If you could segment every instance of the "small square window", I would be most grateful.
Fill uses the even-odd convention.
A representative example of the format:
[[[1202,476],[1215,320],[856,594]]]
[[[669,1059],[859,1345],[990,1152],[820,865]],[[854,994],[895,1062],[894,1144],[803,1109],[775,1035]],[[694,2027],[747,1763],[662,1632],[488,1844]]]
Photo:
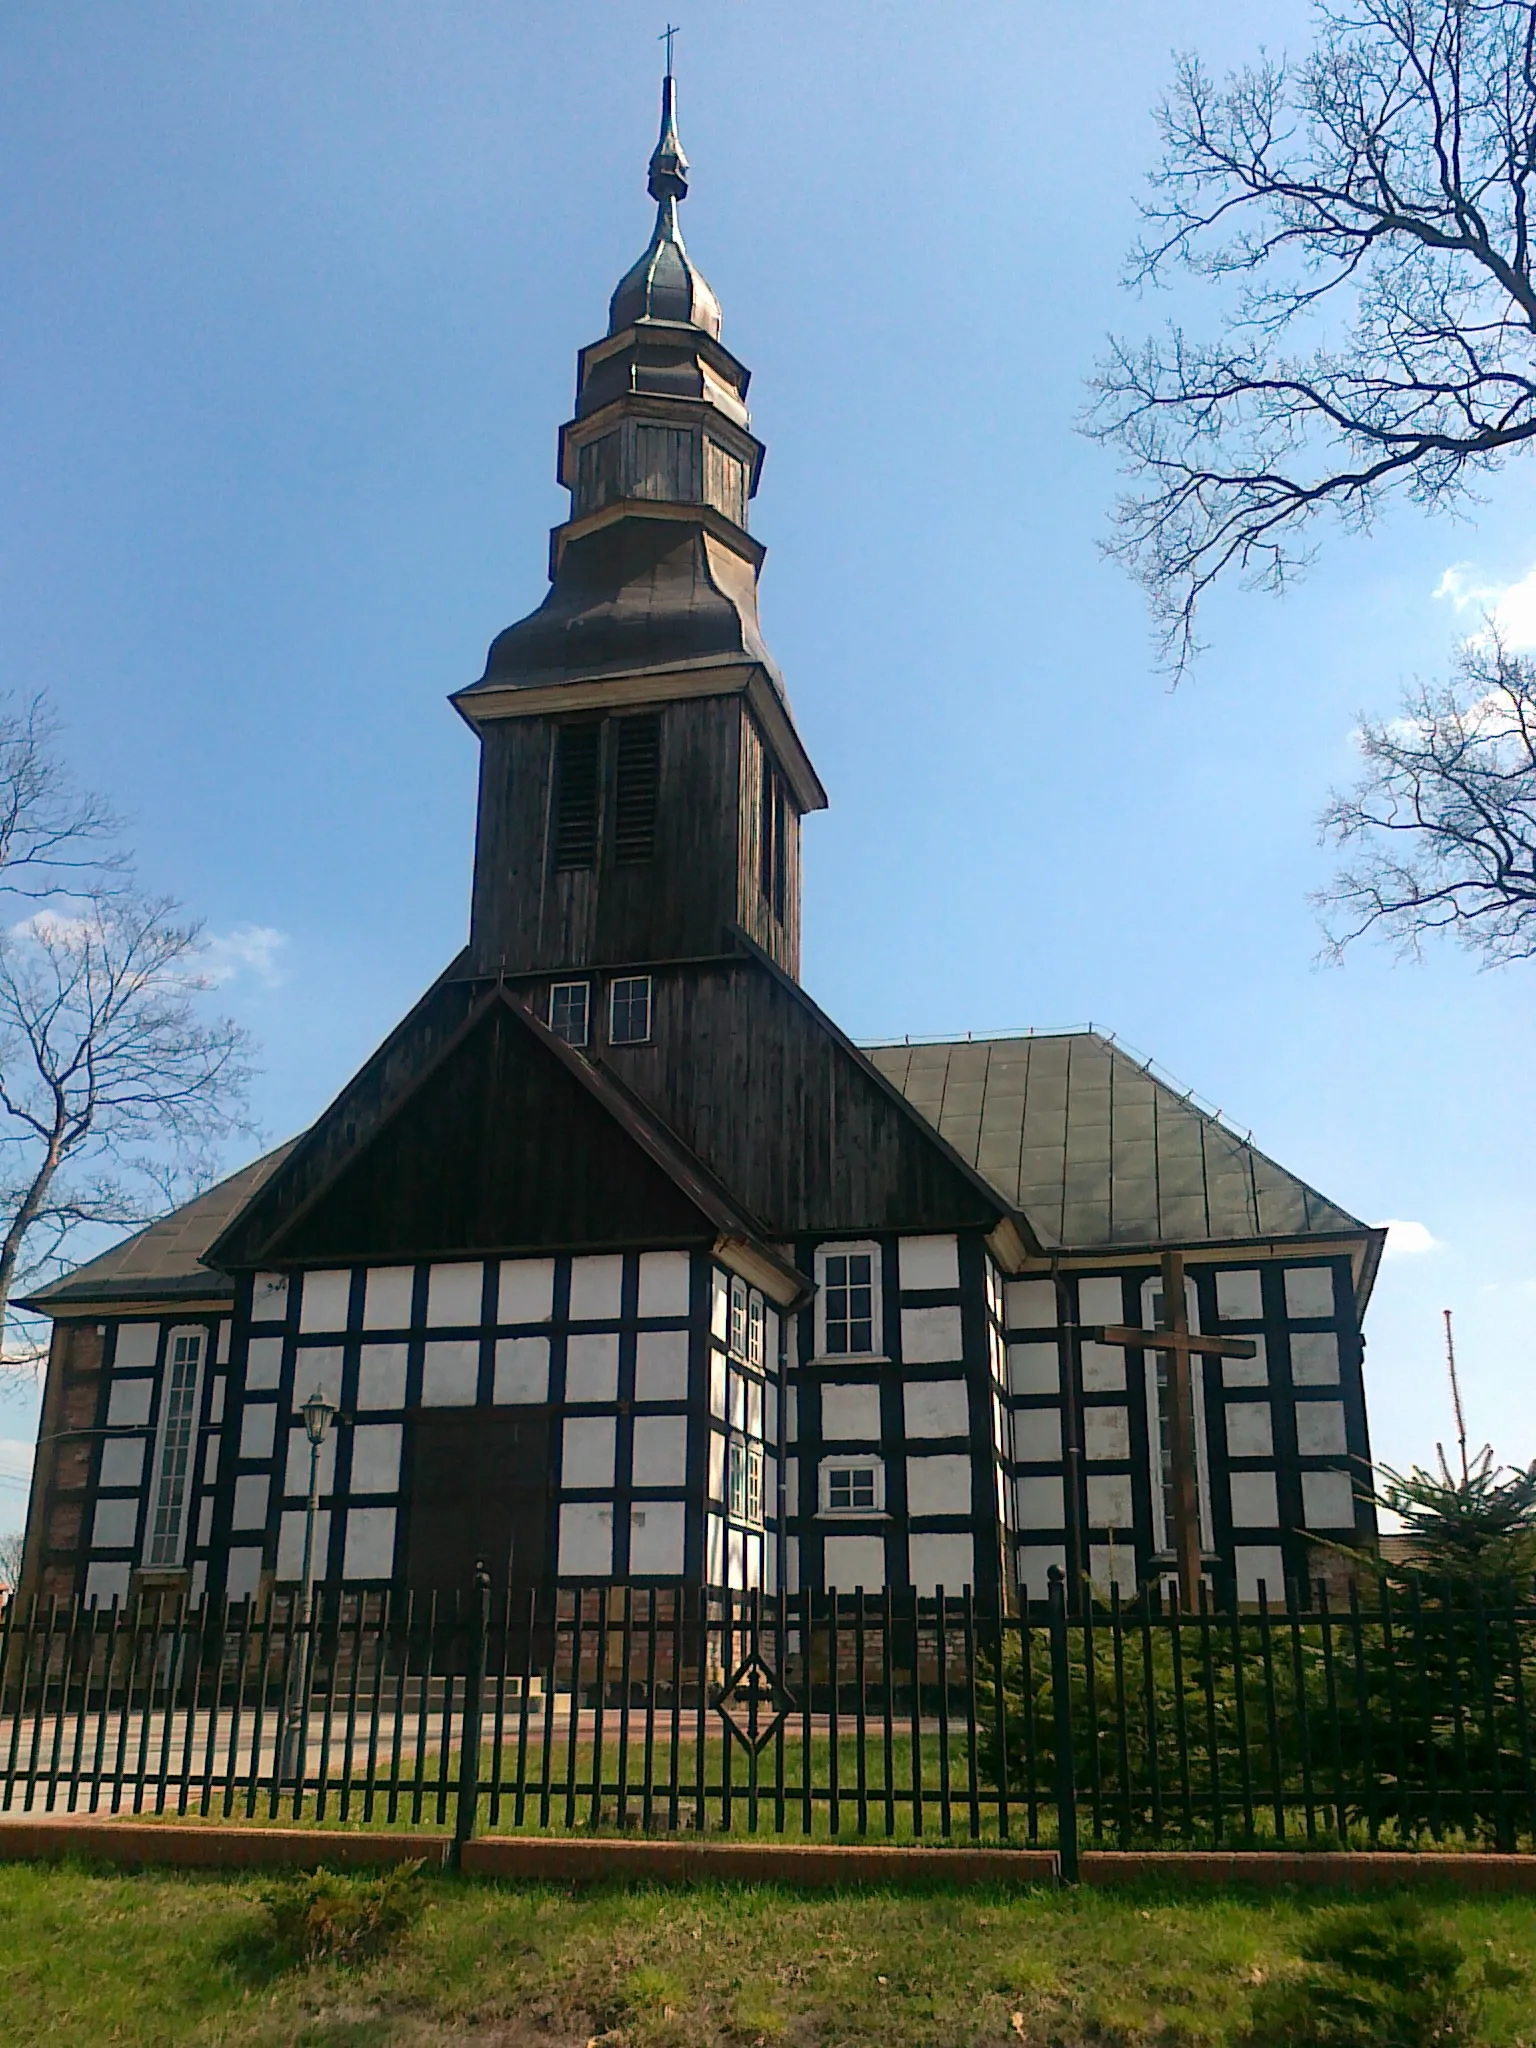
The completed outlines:
[[[612,982],[609,1041],[615,1045],[643,1043],[651,1036],[651,979],[648,975],[618,979]]]
[[[873,1465],[831,1466],[827,1472],[827,1507],[830,1512],[872,1513],[877,1510],[876,1472]]]
[[[550,993],[549,1028],[555,1036],[576,1047],[587,1046],[589,1031],[589,984],[584,981],[553,984]]]

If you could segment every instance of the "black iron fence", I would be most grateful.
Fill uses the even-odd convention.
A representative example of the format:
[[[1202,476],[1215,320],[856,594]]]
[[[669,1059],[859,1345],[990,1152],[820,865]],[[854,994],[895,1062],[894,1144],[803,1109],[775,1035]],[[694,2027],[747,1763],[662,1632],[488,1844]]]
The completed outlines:
[[[191,1609],[165,1596],[126,1608],[12,1604],[0,1622],[0,1814],[97,1813],[479,1832],[673,1832],[1056,1846],[1070,1877],[1079,1844],[1112,1847],[1536,1847],[1531,1693],[1536,1683],[1536,1604],[1526,1591],[1373,1594],[1330,1608],[1325,1587],[1280,1608],[1204,1602],[1195,1614],[1153,1600],[1068,1611],[1058,1584],[1049,1603],[1005,1614],[964,1596],[708,1594],[607,1586],[528,1593],[494,1605],[482,1587],[453,1602],[323,1593],[308,1623],[290,1600]]]

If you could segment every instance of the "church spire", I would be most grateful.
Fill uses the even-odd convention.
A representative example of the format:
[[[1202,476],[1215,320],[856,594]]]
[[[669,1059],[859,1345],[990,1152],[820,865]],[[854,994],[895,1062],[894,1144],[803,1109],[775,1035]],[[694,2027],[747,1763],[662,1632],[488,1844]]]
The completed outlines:
[[[670,66],[663,80],[660,134],[648,165],[647,189],[657,205],[656,223],[647,249],[618,285],[610,303],[609,335],[620,334],[642,320],[675,320],[701,328],[718,340],[722,326],[718,299],[686,252],[678,217],[678,205],[687,197],[689,165],[677,132],[675,82]]]

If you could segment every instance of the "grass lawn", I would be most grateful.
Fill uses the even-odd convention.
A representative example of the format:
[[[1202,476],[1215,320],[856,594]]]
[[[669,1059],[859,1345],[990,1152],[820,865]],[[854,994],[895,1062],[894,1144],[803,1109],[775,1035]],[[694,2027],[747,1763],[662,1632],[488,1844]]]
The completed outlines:
[[[329,2048],[470,2041],[512,2048],[629,2048],[832,2048],[832,2044],[1038,2044],[1038,2048],[1167,2048],[1238,2041],[1257,1975],[1287,1968],[1310,1905],[1225,1894],[999,1892],[813,1895],[746,1887],[573,1891],[432,1879],[425,1919],[384,1962],[276,1970],[261,1948],[263,1878],[159,1874],[113,1875],[73,1866],[0,1865],[0,2041],[97,2044],[254,2043]],[[1499,2048],[1536,2043],[1536,1906],[1527,1901],[1436,1898],[1430,1908],[1476,1961],[1491,1961],[1506,1988],[1489,1995],[1483,2039]]]

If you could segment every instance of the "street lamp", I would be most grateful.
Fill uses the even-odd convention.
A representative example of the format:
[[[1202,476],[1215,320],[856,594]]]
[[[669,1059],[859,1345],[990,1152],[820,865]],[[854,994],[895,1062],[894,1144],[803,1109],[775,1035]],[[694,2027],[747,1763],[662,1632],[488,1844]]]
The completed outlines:
[[[320,1490],[320,1456],[326,1438],[338,1413],[337,1407],[318,1386],[300,1410],[311,1451],[300,1594],[301,1633],[299,1654],[291,1659],[281,1758],[281,1782],[302,1784],[305,1715],[312,1655],[312,1620],[314,1585],[314,1542]]]

